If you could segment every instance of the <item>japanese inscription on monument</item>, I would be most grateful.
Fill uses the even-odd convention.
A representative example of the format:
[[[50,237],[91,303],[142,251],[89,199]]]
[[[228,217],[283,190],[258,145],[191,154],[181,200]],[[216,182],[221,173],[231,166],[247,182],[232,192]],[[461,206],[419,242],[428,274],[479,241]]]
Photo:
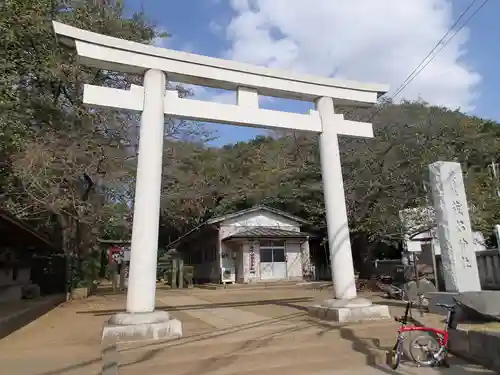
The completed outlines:
[[[459,163],[453,162],[437,162],[429,165],[430,180],[437,222],[437,234],[441,248],[443,270],[446,290],[452,292],[479,291],[481,289],[468,209],[461,167]]]

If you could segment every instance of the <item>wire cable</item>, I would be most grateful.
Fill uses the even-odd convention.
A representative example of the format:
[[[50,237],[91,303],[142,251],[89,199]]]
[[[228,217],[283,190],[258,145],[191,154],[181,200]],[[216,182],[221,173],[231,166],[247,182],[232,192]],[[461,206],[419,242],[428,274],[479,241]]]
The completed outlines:
[[[484,0],[482,4],[473,12],[455,32],[445,42],[441,44],[441,48],[422,66],[420,68],[411,78],[407,79],[393,95],[391,95],[391,99],[393,99],[400,93],[424,70],[449,43],[466,25],[469,22],[474,18],[477,14],[490,0]],[[431,55],[429,54],[426,59]],[[430,52],[432,53],[435,49],[432,49],[434,50]],[[470,9],[469,7],[466,9]]]
[[[432,49],[413,70],[406,78],[398,88],[396,91],[398,94],[401,90],[401,87],[403,87],[411,77],[418,73],[419,69],[432,54],[433,52],[437,50],[440,45],[444,42],[446,38],[459,23],[461,20],[473,6],[478,0],[473,0],[466,9],[462,12],[458,18],[442,37],[435,45]]]
[[[478,0],[473,0],[466,9],[465,9],[454,23],[432,49],[427,55],[407,77],[394,93],[389,97],[389,101],[391,101],[405,89],[438,55],[449,43],[478,13],[490,0],[485,0],[475,10],[461,25],[447,40],[447,37],[459,23],[461,19],[465,16],[477,1]],[[370,117],[367,122],[371,122],[376,115],[382,110],[382,107],[378,107]]]

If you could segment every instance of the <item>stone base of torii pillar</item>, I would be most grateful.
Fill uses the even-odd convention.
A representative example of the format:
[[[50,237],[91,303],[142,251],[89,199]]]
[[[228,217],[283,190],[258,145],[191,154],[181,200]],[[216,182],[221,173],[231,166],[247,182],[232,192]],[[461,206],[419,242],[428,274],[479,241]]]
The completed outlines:
[[[387,319],[391,317],[388,305],[375,305],[368,299],[356,297],[352,299],[332,299],[324,301],[322,304],[309,306],[308,309],[308,315],[314,318],[336,322],[345,323],[352,322],[356,322],[368,320]]]
[[[154,311],[145,313],[119,313],[111,317],[103,327],[102,342],[122,342],[148,340],[157,340],[182,337],[182,325],[179,320],[171,318],[167,311]]]

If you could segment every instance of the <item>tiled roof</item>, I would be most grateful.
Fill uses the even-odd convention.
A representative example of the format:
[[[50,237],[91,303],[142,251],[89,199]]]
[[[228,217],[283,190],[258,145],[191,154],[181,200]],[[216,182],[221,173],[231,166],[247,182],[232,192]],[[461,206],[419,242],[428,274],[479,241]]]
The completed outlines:
[[[230,236],[225,238],[224,240],[236,238],[303,238],[312,237],[314,236],[308,233],[293,231],[275,228],[260,227],[256,227],[251,229],[244,231],[236,233]]]

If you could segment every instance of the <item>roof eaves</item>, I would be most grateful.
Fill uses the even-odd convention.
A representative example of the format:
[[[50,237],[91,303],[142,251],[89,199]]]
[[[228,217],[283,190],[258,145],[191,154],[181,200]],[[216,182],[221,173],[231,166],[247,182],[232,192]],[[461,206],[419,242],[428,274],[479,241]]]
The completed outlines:
[[[54,250],[61,250],[57,246],[35,230],[28,225],[22,220],[6,211],[0,209],[0,219],[4,220],[10,223],[27,232],[38,240],[43,243],[50,248]]]
[[[283,211],[279,210],[263,205],[258,205],[253,207],[243,210],[213,218],[208,220],[206,224],[215,224],[224,221],[253,212],[261,210],[270,212],[275,214],[289,219],[303,224],[310,224],[310,222],[306,220]]]

